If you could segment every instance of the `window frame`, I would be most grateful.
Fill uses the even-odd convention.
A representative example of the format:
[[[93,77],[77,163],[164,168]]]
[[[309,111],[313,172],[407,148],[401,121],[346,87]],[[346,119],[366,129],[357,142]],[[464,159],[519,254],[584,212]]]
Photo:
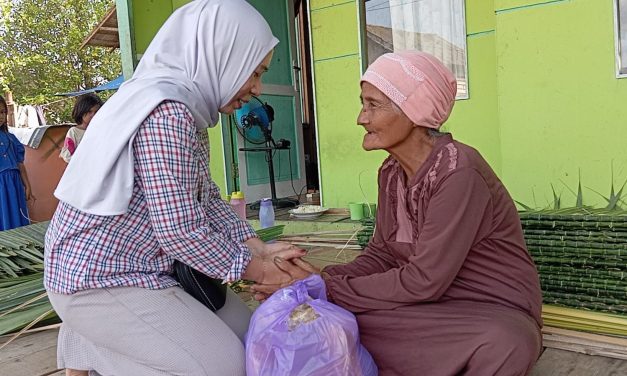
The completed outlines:
[[[369,59],[367,44],[367,31],[366,0],[359,0],[358,12],[359,28],[359,40],[360,44],[359,46],[361,61],[361,68],[362,75],[366,71]],[[469,62],[467,25],[466,10],[466,0],[457,0],[461,2],[462,10],[462,17],[463,23],[462,27],[463,33],[463,44],[465,60],[466,93],[464,96],[458,97],[456,96],[455,100],[470,100],[470,91]]]
[[[627,25],[620,25],[620,0],[613,0],[614,16],[614,26],[615,48],[615,70],[616,78],[627,78],[627,61],[621,61],[623,60],[621,56],[622,53],[621,48],[621,28],[627,28]],[[627,8],[623,11],[627,12]],[[627,6],[627,3],[624,5]]]

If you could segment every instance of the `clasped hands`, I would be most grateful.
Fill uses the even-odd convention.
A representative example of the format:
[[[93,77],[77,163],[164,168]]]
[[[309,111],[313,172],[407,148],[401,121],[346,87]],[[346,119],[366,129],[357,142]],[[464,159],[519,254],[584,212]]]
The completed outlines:
[[[282,242],[265,243],[256,237],[245,242],[252,253],[252,258],[243,276],[244,279],[252,280],[257,282],[250,287],[255,300],[262,301],[279,289],[287,286],[298,280],[303,279],[314,273],[320,273],[319,269],[300,258],[306,255],[306,251],[291,244]]]

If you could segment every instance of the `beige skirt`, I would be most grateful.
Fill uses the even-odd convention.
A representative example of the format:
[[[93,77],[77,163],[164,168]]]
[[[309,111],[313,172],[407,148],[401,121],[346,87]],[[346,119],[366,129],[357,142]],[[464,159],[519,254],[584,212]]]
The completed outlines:
[[[178,287],[157,290],[129,287],[117,287],[81,291],[72,295],[49,294],[53,306],[63,321],[58,340],[58,367],[90,371],[90,375],[114,376],[137,375],[182,375],[189,376],[212,375],[245,376],[245,349],[243,343],[252,312],[240,298],[229,289],[225,306],[215,314]]]

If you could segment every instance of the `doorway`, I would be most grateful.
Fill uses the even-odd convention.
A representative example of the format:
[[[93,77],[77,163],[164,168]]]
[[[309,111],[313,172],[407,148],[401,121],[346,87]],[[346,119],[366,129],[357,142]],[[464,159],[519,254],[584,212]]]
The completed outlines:
[[[274,150],[272,156],[277,198],[294,197],[303,202],[306,192],[319,189],[319,179],[311,65],[311,58],[307,4],[306,0],[248,0],[267,20],[274,34],[280,41],[275,50],[270,68],[263,78],[263,92],[260,97],[261,101],[270,105],[274,110],[275,119],[272,125],[272,138],[277,141],[281,139],[289,141],[290,147]],[[240,126],[235,116],[223,116],[223,141],[228,192],[239,190],[244,192],[246,201],[250,203],[271,195],[269,167],[266,153],[239,150],[259,147],[259,139],[251,139]]]

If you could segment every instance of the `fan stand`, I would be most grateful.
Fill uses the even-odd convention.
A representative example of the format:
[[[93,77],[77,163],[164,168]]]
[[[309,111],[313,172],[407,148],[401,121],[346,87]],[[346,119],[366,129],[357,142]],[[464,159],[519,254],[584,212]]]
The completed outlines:
[[[268,165],[271,194],[271,199],[274,207],[278,209],[281,208],[291,208],[299,205],[299,200],[288,198],[277,198],[276,193],[276,185],[274,173],[273,158],[273,150],[289,149],[290,145],[278,146],[272,137],[270,130],[260,127],[265,137],[265,147],[241,148],[238,150],[248,152],[265,152]],[[258,210],[260,206],[260,200],[250,204],[250,208],[254,210]]]

